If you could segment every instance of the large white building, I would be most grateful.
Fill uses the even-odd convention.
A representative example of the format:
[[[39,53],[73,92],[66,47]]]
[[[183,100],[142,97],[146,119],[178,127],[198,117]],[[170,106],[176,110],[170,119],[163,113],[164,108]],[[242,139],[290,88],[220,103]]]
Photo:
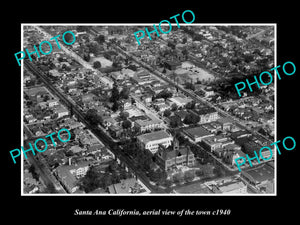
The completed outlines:
[[[137,140],[139,145],[142,149],[146,149],[150,151],[151,151],[152,154],[155,154],[158,150],[160,144],[167,148],[168,147],[170,146],[173,140],[173,138],[170,134],[163,130],[159,131],[158,131],[141,135],[137,137]]]

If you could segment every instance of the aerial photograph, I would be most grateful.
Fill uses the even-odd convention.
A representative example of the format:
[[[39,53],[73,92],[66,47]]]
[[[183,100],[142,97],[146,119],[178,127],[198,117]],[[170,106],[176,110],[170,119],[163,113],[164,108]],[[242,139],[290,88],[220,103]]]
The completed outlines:
[[[27,53],[20,63],[22,70],[22,136],[24,149],[42,149],[34,155],[28,152],[27,157],[22,156],[21,195],[91,195],[135,195],[139,196],[148,195],[276,195],[276,155],[264,148],[274,142],[276,137],[275,120],[276,85],[274,71],[269,70],[276,66],[276,24],[180,24],[180,28],[172,23],[171,32],[164,32],[151,24],[24,24],[22,26],[22,51]],[[258,76],[264,71],[269,71],[274,77],[272,84],[258,86],[253,77]],[[235,84],[247,80],[248,86],[238,93]],[[70,134],[67,142],[67,132],[55,135],[62,129],[67,129]],[[169,25],[165,24],[161,28],[166,31]]]

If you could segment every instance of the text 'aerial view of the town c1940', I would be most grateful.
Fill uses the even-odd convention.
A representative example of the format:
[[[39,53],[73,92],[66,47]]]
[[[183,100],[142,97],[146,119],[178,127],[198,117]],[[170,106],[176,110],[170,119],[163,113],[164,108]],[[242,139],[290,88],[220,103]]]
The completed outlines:
[[[234,159],[249,156],[254,157],[254,152],[275,141],[275,83],[259,88],[252,84],[253,92],[246,88],[239,96],[234,85],[239,82],[248,79],[252,81],[254,76],[275,66],[276,28],[275,24],[210,24],[182,24],[179,29],[174,25],[171,33],[158,35],[153,31],[149,40],[146,34],[139,45],[133,33],[146,28],[153,30],[153,25],[147,24],[134,25],[126,24],[22,24],[22,47],[30,52],[34,52],[39,43],[60,34],[60,38],[51,41],[52,47],[52,54],[43,55],[31,54],[31,60],[24,58],[22,64],[22,109],[24,150],[29,148],[28,143],[64,128],[70,131],[71,137],[68,142],[53,142],[47,138],[48,150],[34,155],[28,152],[27,157],[22,156],[22,195],[186,195],[274,195],[276,191],[276,162],[267,149],[260,154],[270,160],[246,162],[239,170]],[[72,45],[65,44],[61,38],[65,32],[64,38],[68,43],[77,38]],[[43,52],[49,52],[49,45],[43,44]],[[44,149],[43,143],[39,142],[37,148]]]

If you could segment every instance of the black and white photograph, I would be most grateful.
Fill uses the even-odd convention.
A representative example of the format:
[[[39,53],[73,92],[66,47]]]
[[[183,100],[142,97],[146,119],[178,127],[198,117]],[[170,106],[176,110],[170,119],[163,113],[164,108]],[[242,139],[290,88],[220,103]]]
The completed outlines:
[[[20,218],[23,224],[51,223],[116,225],[123,224],[222,224],[250,222],[257,223],[273,223],[282,219],[292,221],[298,217],[298,207],[291,204],[298,201],[297,180],[299,160],[296,143],[298,130],[298,89],[297,85],[298,47],[296,4],[286,2],[267,4],[252,2],[206,2],[174,2],[167,4],[148,2],[110,2],[72,2],[34,3],[17,3],[23,13],[12,12],[17,7],[6,7],[8,12],[2,19],[3,25],[2,96],[3,142],[2,153],[3,221],[13,221]]]
[[[76,24],[56,25],[35,25],[23,24],[23,50],[15,57],[23,63],[23,117],[24,149],[32,148],[36,155],[29,151],[22,155],[23,194],[94,194],[129,194],[140,195],[157,194],[228,195],[276,194],[276,165],[274,147],[269,147],[275,140],[275,105],[277,76],[272,72],[260,75],[261,71],[268,71],[275,66],[276,24],[239,24],[221,25],[181,24],[171,23],[165,26],[148,24],[130,25],[113,24],[95,25]],[[56,133],[62,128],[69,129],[69,142],[59,142]],[[137,38],[133,35],[137,31],[144,34],[145,38]],[[286,65],[288,73],[294,68],[290,65]]]

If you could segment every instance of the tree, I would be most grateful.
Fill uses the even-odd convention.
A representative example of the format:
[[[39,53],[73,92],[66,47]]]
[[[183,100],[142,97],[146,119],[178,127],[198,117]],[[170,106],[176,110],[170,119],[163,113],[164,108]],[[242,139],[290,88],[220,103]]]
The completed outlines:
[[[115,103],[114,101],[111,109],[115,112],[119,109],[119,105],[118,101],[115,101]]]
[[[190,101],[192,102],[188,102],[185,107],[187,108],[185,109],[195,109],[195,106],[196,102],[194,101]]]
[[[104,35],[99,35],[95,38],[95,42],[96,40],[99,44],[103,44],[101,43],[105,42],[105,38]]]
[[[163,99],[171,98],[173,94],[171,94],[173,93],[169,91],[165,89],[166,90],[164,90],[157,94],[156,98],[165,98]]]
[[[195,88],[195,85],[191,83],[187,82],[186,84],[185,82],[185,88],[188,89],[193,90],[194,92]]]
[[[190,182],[193,181],[194,177],[195,179],[195,173],[192,169],[192,171],[186,171],[184,174],[184,179],[186,182]]]
[[[130,121],[126,119],[122,124],[122,127],[125,129],[131,128],[132,125]]]
[[[200,117],[199,116],[194,114],[195,113],[190,113],[188,114],[187,114],[183,121],[185,124],[195,124],[199,122],[200,121]]]
[[[173,178],[173,182],[178,184],[182,182],[183,182],[183,174],[181,173],[178,173],[174,174],[172,178]]]
[[[181,119],[177,116],[174,115],[174,116],[169,117],[170,123],[170,127],[172,128],[176,128],[182,125]]]
[[[167,109],[166,109],[163,114],[163,116],[168,117],[171,115],[171,111]]]
[[[96,125],[96,126],[101,123],[102,123],[102,119],[98,114],[97,110],[95,109],[89,109],[86,113],[85,118],[92,124]]]
[[[177,110],[178,108],[177,104],[175,103],[174,102],[171,106],[171,111],[173,111],[173,112]]]
[[[129,88],[125,87],[124,87],[120,93],[120,97],[124,99],[128,99],[129,97],[130,92]]]
[[[34,166],[32,164],[29,168],[29,172],[31,173],[33,178],[38,181],[39,179],[39,175],[36,171]]]
[[[120,112],[120,117],[122,120],[126,120],[129,116],[129,113],[125,111],[121,111],[123,112]]]
[[[97,69],[100,68],[101,68],[101,63],[99,61],[95,61],[93,64],[93,68]]]
[[[110,99],[111,102],[115,102],[119,100],[120,98],[120,94],[118,88],[116,84],[113,85],[111,96]]]
[[[84,53],[83,55],[83,59],[88,62],[90,61],[90,54],[88,53]]]
[[[65,42],[70,43],[72,43],[74,39],[73,35],[70,33],[66,33],[64,36]]]

